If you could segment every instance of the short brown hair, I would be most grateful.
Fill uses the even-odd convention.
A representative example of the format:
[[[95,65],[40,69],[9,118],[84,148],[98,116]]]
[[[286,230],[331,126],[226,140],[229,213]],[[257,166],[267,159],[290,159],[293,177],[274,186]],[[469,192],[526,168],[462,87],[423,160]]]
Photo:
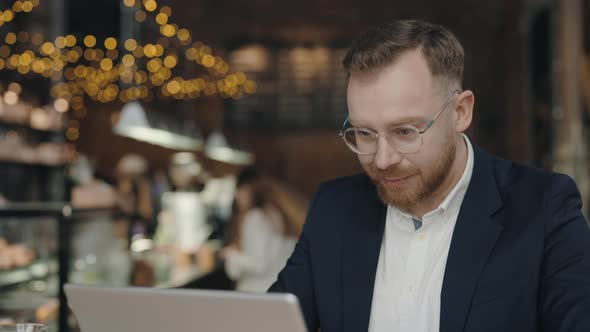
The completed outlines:
[[[464,51],[462,45],[453,33],[443,26],[419,20],[395,20],[372,28],[354,41],[344,58],[343,65],[348,74],[357,73],[370,73],[395,62],[401,54],[411,50],[420,49],[425,58],[431,73],[435,77],[440,78],[446,83],[452,85],[458,84],[459,89],[462,84],[464,64]]]

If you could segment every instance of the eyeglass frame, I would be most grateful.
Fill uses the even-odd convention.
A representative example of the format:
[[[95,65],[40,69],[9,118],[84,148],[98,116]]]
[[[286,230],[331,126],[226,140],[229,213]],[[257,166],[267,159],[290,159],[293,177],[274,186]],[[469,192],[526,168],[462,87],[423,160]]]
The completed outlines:
[[[345,132],[350,129],[365,129],[373,133],[376,141],[380,136],[384,137],[391,147],[397,150],[397,148],[391,144],[387,138],[391,131],[381,134],[373,129],[367,128],[344,128],[348,122],[349,117],[347,116],[342,126],[342,128],[339,132],[339,136],[341,137],[348,148],[353,152],[359,155],[373,155],[377,153],[377,151],[369,153],[362,153],[354,150],[347,141],[345,137]],[[445,102],[441,108],[427,124],[423,130],[416,128],[420,138],[428,129],[432,127],[436,120],[439,116],[452,102],[455,98],[463,92],[460,90],[455,90],[448,100]],[[404,154],[408,154],[417,153],[420,149],[420,148],[415,152],[407,153],[397,152]],[[424,144],[422,139],[420,141],[420,147]]]

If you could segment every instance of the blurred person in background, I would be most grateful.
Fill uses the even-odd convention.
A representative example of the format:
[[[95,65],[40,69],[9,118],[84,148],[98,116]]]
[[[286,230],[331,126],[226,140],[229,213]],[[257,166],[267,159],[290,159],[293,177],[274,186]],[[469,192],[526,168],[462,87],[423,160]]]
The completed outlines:
[[[201,164],[192,152],[181,152],[173,155],[171,159],[170,166],[168,171],[174,190],[166,192],[161,195],[161,204],[162,210],[158,215],[158,226],[154,238],[156,245],[162,249],[168,248],[173,253],[174,261],[171,278],[177,282],[190,280],[198,269],[204,274],[211,269],[209,259],[194,260],[199,250],[204,249],[204,245],[211,233],[212,229],[208,222],[208,214],[201,195],[203,184],[204,171]]]
[[[129,241],[135,235],[152,234],[154,225],[153,207],[151,195],[151,184],[147,175],[148,169],[148,163],[146,159],[139,155],[130,153],[123,156],[116,165],[116,173],[117,209],[120,218],[129,221]]]
[[[221,256],[225,261],[225,269],[229,277],[236,281],[236,289],[240,291],[255,292],[265,292],[276,278],[279,272],[284,266],[288,257],[294,248],[296,240],[300,233],[303,222],[289,214],[284,206],[285,202],[280,202],[279,190],[273,189],[272,181],[266,180],[252,167],[246,167],[239,175],[237,179],[235,198],[235,216],[230,226],[229,245],[221,251]]]
[[[366,173],[336,180],[321,185],[312,203],[303,232],[290,259],[270,291],[293,293],[298,297],[309,331],[333,332],[337,331],[488,332],[542,331],[547,332],[590,331],[590,231],[581,212],[581,199],[575,182],[568,176],[517,164],[491,155],[470,141],[464,133],[470,126],[475,99],[472,91],[463,89],[464,50],[458,39],[446,27],[417,20],[399,20],[383,24],[368,31],[353,43],[343,62],[348,79],[347,93],[348,117],[340,133],[347,147],[356,154]]]
[[[114,220],[115,233],[118,238],[126,238],[127,247],[136,252],[134,243],[139,243],[152,235],[155,227],[153,208],[151,183],[148,176],[148,162],[142,155],[130,153],[124,155],[118,162],[116,166],[116,204]],[[138,286],[152,286],[156,283],[153,268],[143,257],[134,257],[131,264],[129,277],[131,285]]]

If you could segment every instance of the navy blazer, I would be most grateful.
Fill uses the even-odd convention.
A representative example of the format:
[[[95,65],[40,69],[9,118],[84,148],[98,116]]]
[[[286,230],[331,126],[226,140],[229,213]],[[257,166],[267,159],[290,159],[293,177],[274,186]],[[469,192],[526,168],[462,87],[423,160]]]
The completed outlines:
[[[516,164],[490,155],[474,145],[474,170],[453,233],[444,276],[441,297],[440,332],[465,332],[590,331],[590,231],[581,212],[581,199],[575,183],[567,176]],[[321,185],[312,202],[303,232],[292,255],[269,292],[291,292],[298,297],[309,331],[336,332],[368,331],[375,277],[384,229],[387,208],[379,199],[374,186],[365,174],[332,181]]]

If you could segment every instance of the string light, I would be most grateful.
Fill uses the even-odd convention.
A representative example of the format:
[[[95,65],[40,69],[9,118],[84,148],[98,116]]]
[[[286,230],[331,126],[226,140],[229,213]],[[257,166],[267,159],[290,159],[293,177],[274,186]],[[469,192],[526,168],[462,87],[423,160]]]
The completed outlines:
[[[209,96],[216,93],[225,98],[245,95],[256,91],[256,83],[250,80],[241,72],[228,75],[230,67],[221,57],[213,55],[210,47],[201,42],[190,45],[192,37],[190,31],[171,22],[172,9],[166,5],[160,8],[159,13],[155,12],[158,6],[155,0],[143,0],[143,9],[136,10],[135,18],[139,21],[144,21],[149,13],[153,13],[155,21],[160,25],[161,37],[153,44],[138,45],[137,40],[129,39],[124,42],[121,49],[124,53],[119,61],[118,39],[111,37],[104,39],[104,49],[97,47],[96,37],[92,35],[81,36],[79,46],[75,35],[59,36],[53,41],[44,41],[42,33],[36,33],[31,36],[23,30],[17,34],[10,32],[5,36],[6,45],[0,46],[0,70],[9,69],[24,74],[31,72],[58,81],[65,78],[67,83],[57,83],[51,90],[51,95],[69,104],[76,111],[81,110],[77,116],[86,111],[84,104],[84,95],[95,101],[106,102],[117,100],[151,99],[155,95],[150,92],[150,88],[161,87],[161,94],[179,99],[200,97],[201,93]],[[172,79],[172,71],[179,63],[176,51],[170,43],[175,40],[177,45],[184,45],[189,47],[181,53],[187,59],[209,69],[208,74],[222,76],[221,80],[202,77],[187,79],[178,76]],[[15,12],[26,12],[39,5],[39,0],[15,1],[12,10],[0,11],[0,22],[13,21]],[[18,42],[24,44],[30,42],[36,48],[20,53],[11,54],[10,46]],[[137,59],[147,56],[150,60],[141,64],[145,65],[145,71],[138,67]],[[117,81],[138,86],[120,90]],[[127,7],[134,7],[138,4],[136,0],[122,0]],[[88,65],[79,64],[80,59],[87,61]]]
[[[96,38],[92,35],[88,35],[84,37],[83,41],[85,46],[88,47],[94,47],[96,44]]]

